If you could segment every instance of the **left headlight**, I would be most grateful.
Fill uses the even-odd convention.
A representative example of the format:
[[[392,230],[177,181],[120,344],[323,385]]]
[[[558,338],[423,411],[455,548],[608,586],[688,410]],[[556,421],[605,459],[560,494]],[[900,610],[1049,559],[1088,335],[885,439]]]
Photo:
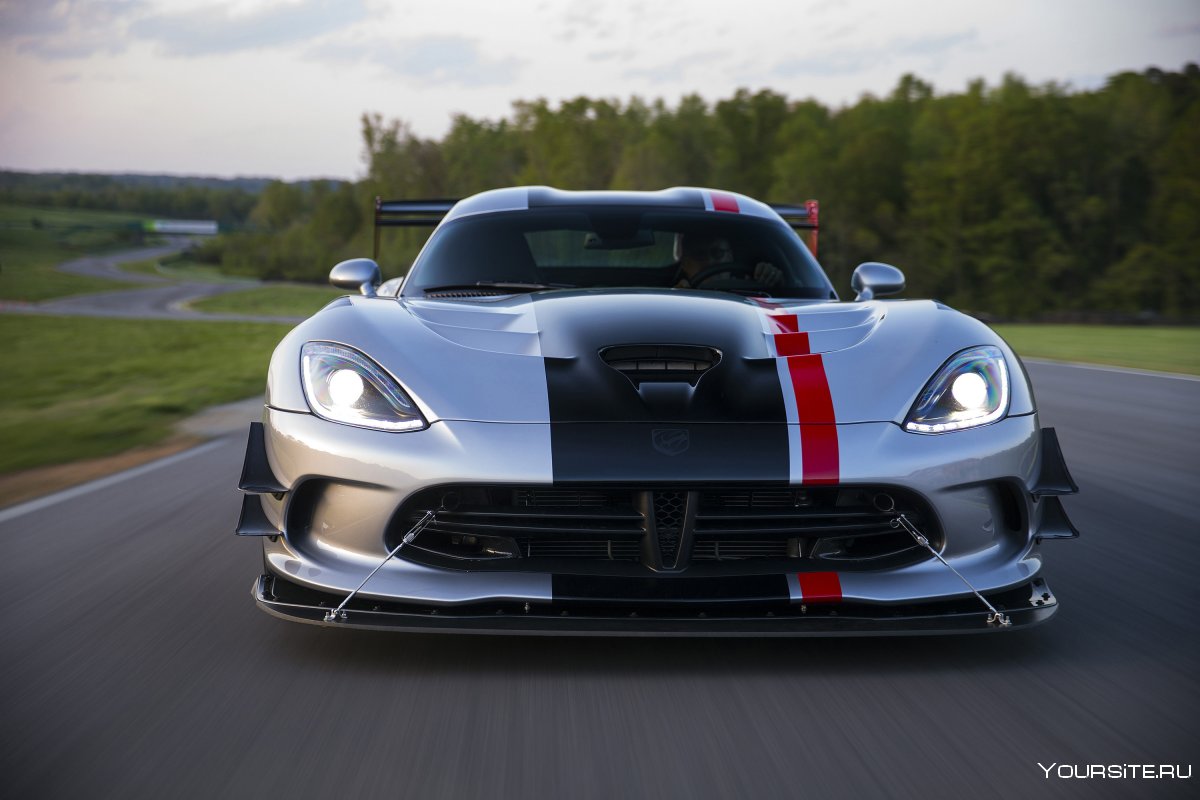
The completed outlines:
[[[411,431],[425,428],[428,424],[411,399],[384,370],[361,353],[349,347],[326,342],[309,342],[302,347],[301,369],[305,394],[310,407],[317,416],[336,422],[386,431]]]
[[[931,434],[948,432],[992,423],[1004,417],[1009,407],[1009,376],[1004,356],[998,348],[991,346],[980,346],[961,351],[950,359],[928,383],[906,418],[904,425],[905,430],[916,433]]]

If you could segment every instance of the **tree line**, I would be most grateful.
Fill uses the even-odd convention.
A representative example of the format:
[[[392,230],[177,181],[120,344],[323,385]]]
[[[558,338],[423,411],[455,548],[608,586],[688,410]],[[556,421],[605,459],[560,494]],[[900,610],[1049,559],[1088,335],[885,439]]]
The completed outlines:
[[[693,94],[672,105],[659,101],[578,98],[555,104],[542,100],[514,102],[510,116],[493,120],[457,115],[442,139],[420,138],[405,122],[370,113],[361,119],[366,176],[356,183],[269,183],[245,216],[246,229],[209,242],[197,254],[231,271],[273,278],[323,281],[331,265],[342,258],[371,254],[373,198],[459,197],[493,187],[541,183],[567,189],[654,189],[684,184],[729,189],[777,203],[819,198],[822,209],[820,257],[839,291],[845,295],[854,265],[870,259],[893,263],[906,271],[909,297],[936,297],[963,309],[1012,319],[1097,312],[1195,320],[1200,309],[1200,68],[1191,63],[1178,73],[1156,69],[1112,75],[1101,89],[1081,91],[1057,84],[1032,85],[1012,74],[993,86],[975,80],[961,93],[936,94],[928,83],[908,74],[885,97],[867,96],[841,109],[768,91],[742,91],[712,104]],[[386,231],[380,261],[386,276],[404,273],[428,231]]]
[[[251,178],[228,179],[135,174],[33,173],[0,170],[0,203],[35,207],[124,211],[177,219],[186,218],[213,220],[228,228],[241,228],[258,201],[258,195],[271,180]]]

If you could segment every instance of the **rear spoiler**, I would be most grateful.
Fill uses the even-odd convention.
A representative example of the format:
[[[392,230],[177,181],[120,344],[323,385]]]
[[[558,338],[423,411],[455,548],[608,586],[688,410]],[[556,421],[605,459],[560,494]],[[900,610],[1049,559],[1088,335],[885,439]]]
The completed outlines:
[[[384,227],[435,227],[457,202],[457,199],[391,200],[386,201],[377,196],[375,200],[374,231],[374,259],[379,260],[380,229]]]
[[[392,200],[386,201],[377,196],[375,202],[374,229],[374,259],[379,257],[380,229],[384,227],[435,227],[458,200],[454,199]],[[819,203],[815,200],[809,200],[801,204],[769,204],[794,230],[812,230],[812,249],[814,258],[817,254],[817,239],[819,223]]]
[[[767,204],[778,214],[795,230],[812,230],[812,256],[817,257],[817,248],[819,221],[819,204],[817,200],[807,200],[802,205],[790,204]]]

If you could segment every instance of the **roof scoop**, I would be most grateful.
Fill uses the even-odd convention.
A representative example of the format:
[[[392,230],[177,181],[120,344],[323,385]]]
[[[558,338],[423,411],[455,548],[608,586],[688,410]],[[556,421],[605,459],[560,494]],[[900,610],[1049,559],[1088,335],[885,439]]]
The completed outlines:
[[[612,346],[601,349],[598,353],[608,366],[622,373],[640,390],[642,383],[686,383],[694,387],[702,375],[721,361],[722,353],[714,348],[702,346],[661,344],[663,345],[630,345]]]

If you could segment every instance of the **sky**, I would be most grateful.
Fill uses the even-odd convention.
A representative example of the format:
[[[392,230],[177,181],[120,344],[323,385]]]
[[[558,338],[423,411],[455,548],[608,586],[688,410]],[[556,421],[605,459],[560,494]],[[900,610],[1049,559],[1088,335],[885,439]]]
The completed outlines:
[[[1200,3],[1195,0],[908,0],[490,0],[0,0],[0,168],[36,171],[129,172],[237,176],[360,178],[364,172],[360,117],[367,111],[406,121],[420,136],[441,138],[456,114],[493,120],[510,115],[512,101],[588,97],[663,99],[671,105],[692,92],[713,103],[741,89],[769,89],[796,100],[814,98],[832,107],[851,105],[864,93],[885,94],[909,71],[944,93],[961,92],[973,78],[995,84],[1009,71],[1040,85],[1051,81],[1080,90],[1099,88],[1110,74],[1154,66],[1173,71],[1200,60]]]

